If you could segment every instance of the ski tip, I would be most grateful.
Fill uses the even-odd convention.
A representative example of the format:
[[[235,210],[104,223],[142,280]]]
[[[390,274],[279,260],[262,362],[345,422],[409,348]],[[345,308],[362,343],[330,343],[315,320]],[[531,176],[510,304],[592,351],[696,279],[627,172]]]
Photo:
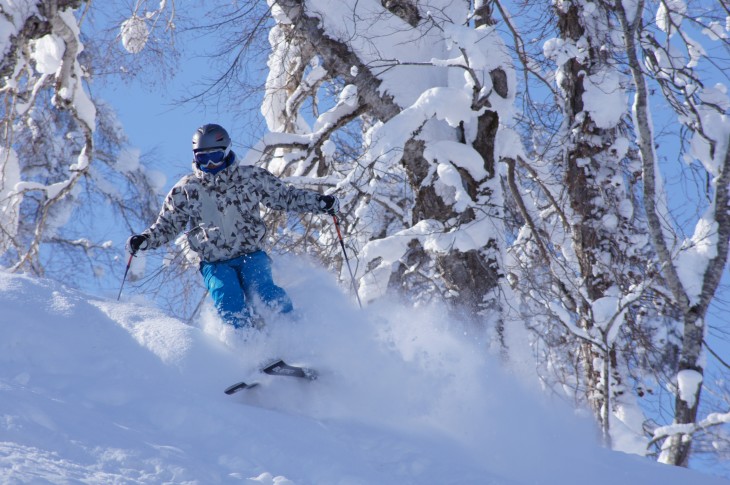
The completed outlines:
[[[315,380],[318,375],[316,371],[311,368],[287,364],[283,359],[279,359],[272,362],[260,370],[265,374],[277,376],[287,376],[307,379],[310,380]]]
[[[258,383],[254,382],[254,383],[239,382],[230,386],[224,390],[224,394],[231,395],[243,390],[252,388],[258,386]]]
[[[266,372],[268,370],[281,366],[287,366],[286,362],[282,359],[275,359],[273,360],[272,360],[268,363],[262,368],[262,371]]]

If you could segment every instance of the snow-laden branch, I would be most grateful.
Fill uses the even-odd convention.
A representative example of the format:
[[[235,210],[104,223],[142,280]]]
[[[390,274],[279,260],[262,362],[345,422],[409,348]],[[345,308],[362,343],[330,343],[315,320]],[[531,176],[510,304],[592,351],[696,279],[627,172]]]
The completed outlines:
[[[49,220],[52,209],[72,193],[77,183],[87,172],[94,147],[93,134],[95,127],[96,108],[84,90],[83,83],[84,74],[77,58],[84,48],[79,39],[80,32],[72,7],[78,7],[80,2],[58,5],[39,2],[35,5],[37,10],[30,8],[22,11],[32,13],[27,22],[35,20],[43,29],[28,30],[28,23],[13,36],[9,44],[2,46],[9,54],[3,60],[14,63],[13,76],[8,76],[8,81],[2,89],[13,102],[11,110],[5,112],[4,124],[9,127],[16,118],[21,119],[29,117],[41,91],[49,88],[53,90],[52,105],[70,114],[81,134],[81,146],[78,155],[68,168],[68,178],[48,184],[22,179],[19,175],[13,176],[14,169],[19,163],[11,147],[3,152],[3,194],[4,202],[3,219],[0,223],[10,239],[17,241],[14,233],[19,228],[8,208],[19,207],[25,194],[30,191],[41,191],[43,195],[35,224],[35,229],[32,241],[21,254],[13,268],[18,268],[37,256],[46,225],[56,223]],[[13,138],[7,132],[2,135],[8,147],[12,146]],[[45,18],[39,20],[33,14],[42,14]],[[15,181],[10,188],[10,179]]]
[[[314,157],[319,158],[322,154],[322,147],[334,132],[362,113],[363,107],[358,104],[357,89],[353,86],[346,86],[341,92],[335,105],[330,109],[319,116],[314,124],[313,131],[308,133],[268,132],[243,158],[243,164],[254,164],[263,159],[269,159],[274,156],[281,158],[285,165],[271,168],[280,173],[284,173],[289,165]],[[275,155],[276,150],[287,149],[289,153]]]
[[[684,424],[675,424],[658,427],[653,431],[653,437],[646,448],[650,448],[659,442],[669,437],[676,435],[690,437],[705,431],[713,427],[725,424],[730,424],[730,412],[725,413],[711,413],[704,419],[696,423]]]
[[[550,75],[543,72],[539,65],[534,60],[530,59],[526,49],[524,41],[514,25],[511,14],[505,7],[501,1],[495,0],[495,4],[499,10],[502,17],[505,23],[512,35],[514,40],[514,45],[517,51],[518,57],[525,68],[525,78],[524,87],[529,85],[527,79],[528,73],[533,75],[539,79],[543,87],[552,92],[554,98],[558,99],[558,94],[553,84],[549,79]]]
[[[143,0],[136,3],[131,16],[120,25],[120,33],[122,44],[125,50],[132,54],[138,54],[142,52],[147,45],[151,35],[158,27],[159,24],[164,24],[164,31],[169,32],[174,31],[175,27],[176,9],[175,0],[161,0],[156,8],[148,8],[148,0]],[[168,11],[168,2],[169,4],[169,14]]]

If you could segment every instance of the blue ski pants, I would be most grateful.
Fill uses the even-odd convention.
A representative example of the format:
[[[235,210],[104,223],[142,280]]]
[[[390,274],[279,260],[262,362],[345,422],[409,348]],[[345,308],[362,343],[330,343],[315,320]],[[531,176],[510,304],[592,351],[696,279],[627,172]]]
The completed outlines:
[[[266,306],[280,313],[287,313],[293,310],[292,302],[284,290],[273,282],[270,259],[265,251],[261,250],[232,259],[214,262],[201,262],[200,271],[203,276],[206,286],[222,319],[237,328],[252,326],[250,303],[255,296],[259,297]]]

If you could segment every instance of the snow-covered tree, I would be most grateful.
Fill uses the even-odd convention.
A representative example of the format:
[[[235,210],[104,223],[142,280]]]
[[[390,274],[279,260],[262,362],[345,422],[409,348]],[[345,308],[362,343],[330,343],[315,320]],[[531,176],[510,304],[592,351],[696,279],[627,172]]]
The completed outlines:
[[[649,253],[637,197],[635,150],[631,150],[624,78],[616,58],[615,21],[608,5],[592,2],[563,2],[555,4],[546,31],[556,35],[544,40],[532,57],[545,56],[541,61],[528,60],[526,50],[517,51],[526,73],[544,83],[539,87],[553,97],[562,117],[553,124],[531,122],[526,114],[518,126],[528,140],[529,154],[508,160],[508,182],[518,213],[517,237],[510,251],[509,278],[523,305],[520,315],[528,319],[530,328],[551,348],[544,363],[563,374],[558,381],[572,390],[578,401],[587,401],[600,424],[606,443],[610,443],[613,416],[632,414],[637,411],[631,395],[626,392],[629,378],[628,363],[636,349],[630,342],[640,333],[649,333],[636,319],[639,299],[645,299],[650,276],[643,267]],[[521,49],[523,36],[502,9]],[[533,107],[527,91],[522,98]],[[544,107],[529,108],[544,112]],[[641,434],[640,426],[632,431]]]
[[[678,392],[675,407],[677,427],[659,427],[661,437],[672,435],[660,460],[685,466],[693,432],[707,429],[695,424],[687,402],[699,407],[699,393],[688,398],[687,389],[702,381],[701,354],[705,331],[695,324],[694,311],[705,316],[727,262],[727,229],[722,228],[724,196],[728,183],[722,178],[726,140],[727,106],[722,71],[707,70],[723,56],[705,57],[704,49],[727,50],[727,33],[721,29],[724,10],[710,3],[695,6],[693,13],[684,2],[609,2],[573,0],[542,4],[542,9],[554,8],[557,14],[556,37],[535,41],[532,33],[523,36],[517,25],[533,27],[498,3],[514,40],[515,53],[529,77],[539,82],[539,89],[525,92],[520,128],[531,156],[511,161],[508,180],[515,198],[519,232],[506,269],[523,305],[522,310],[543,349],[546,363],[577,396],[586,396],[605,432],[612,428],[609,411],[626,423],[625,415],[641,416],[632,402],[663,381]],[[651,102],[674,108],[685,130],[671,130],[691,172],[694,159],[701,162],[708,174],[707,213],[698,219],[694,237],[683,237],[684,228],[673,220],[662,178],[671,177],[670,166],[660,164],[655,148],[662,143],[661,133],[654,130],[649,107],[651,82],[658,88]],[[550,115],[550,101],[538,107],[539,90],[558,99],[562,120]],[[572,362],[560,348],[577,338],[583,358]],[[703,296],[695,307],[681,302],[691,300],[691,291],[682,285],[696,286]],[[632,424],[635,432],[650,422],[647,415]],[[536,5],[531,2],[522,5],[535,16]],[[707,37],[700,42],[693,40],[692,30]],[[558,68],[553,75],[546,60],[553,60]],[[540,316],[540,307],[553,310]],[[666,383],[665,373],[677,376]],[[551,25],[537,22],[538,29]]]
[[[11,268],[75,281],[80,278],[78,261],[85,260],[92,275],[99,275],[119,252],[114,252],[111,243],[101,238],[110,228],[99,228],[97,217],[109,208],[125,219],[146,215],[151,210],[160,181],[140,167],[138,154],[125,148],[124,135],[111,110],[101,102],[93,100],[85,87],[92,63],[81,40],[80,27],[85,2],[39,0],[34,2],[0,3],[0,50],[3,54],[0,66],[0,91],[3,97],[0,126],[0,263]]]
[[[476,320],[500,322],[498,289],[501,261],[501,188],[495,152],[501,119],[511,117],[515,78],[506,48],[489,19],[472,13],[473,5],[448,2],[324,2],[308,1],[270,1],[276,23],[269,36],[272,47],[263,111],[272,135],[263,141],[271,157],[266,163],[272,171],[298,178],[301,182],[328,187],[343,200],[347,233],[356,235],[359,246],[357,276],[360,296],[367,301],[394,290],[422,301],[438,296],[447,299]],[[345,157],[357,143],[361,144],[357,157]]]

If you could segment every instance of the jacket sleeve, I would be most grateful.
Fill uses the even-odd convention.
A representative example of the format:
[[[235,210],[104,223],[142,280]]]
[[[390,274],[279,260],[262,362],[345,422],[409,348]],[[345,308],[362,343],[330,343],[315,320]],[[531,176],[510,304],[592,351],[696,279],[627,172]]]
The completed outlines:
[[[323,209],[320,208],[319,201],[320,194],[311,190],[299,189],[285,183],[265,169],[256,167],[255,176],[259,179],[261,187],[261,202],[268,207],[278,210],[297,212],[301,212],[324,213]]]
[[[181,232],[185,229],[189,217],[185,209],[186,205],[186,196],[182,187],[176,185],[167,195],[156,221],[147,229],[142,234],[148,237],[148,249],[155,249],[172,240]]]

